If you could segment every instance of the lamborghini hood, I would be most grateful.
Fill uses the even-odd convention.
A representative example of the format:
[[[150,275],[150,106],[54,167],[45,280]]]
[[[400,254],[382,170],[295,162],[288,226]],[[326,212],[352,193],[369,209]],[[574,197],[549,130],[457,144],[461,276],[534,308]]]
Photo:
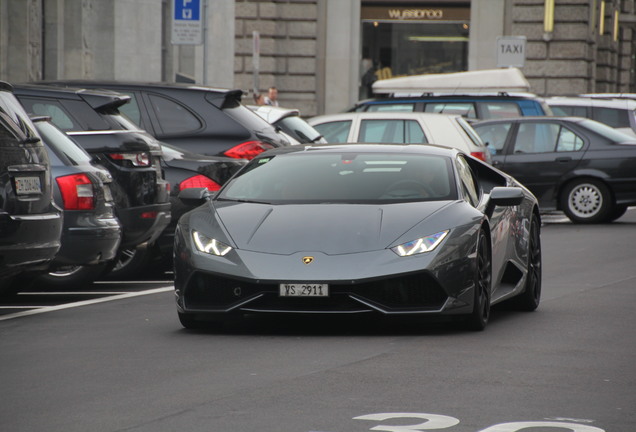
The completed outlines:
[[[267,253],[287,255],[299,252],[321,252],[329,255],[355,253],[385,249],[407,232],[435,213],[451,203],[447,201],[379,205],[326,204],[312,205],[275,205],[244,203],[215,203],[217,221],[221,223],[239,249]],[[426,232],[420,235],[435,234]]]

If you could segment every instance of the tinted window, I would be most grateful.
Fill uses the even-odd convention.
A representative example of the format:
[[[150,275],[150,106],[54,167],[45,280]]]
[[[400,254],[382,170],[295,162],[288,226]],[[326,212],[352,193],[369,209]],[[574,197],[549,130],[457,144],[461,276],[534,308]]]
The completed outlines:
[[[61,103],[55,100],[42,100],[25,97],[21,97],[20,100],[28,112],[37,115],[46,116],[50,117],[52,122],[58,127],[63,130],[82,130],[83,128],[79,123],[73,120],[73,118],[67,110],[63,107]]]
[[[366,111],[371,112],[414,112],[415,103],[393,103],[391,104],[372,104],[368,105]]]
[[[164,134],[170,134],[194,131],[200,129],[202,126],[198,118],[182,105],[174,101],[158,95],[149,95],[149,100],[158,120],[161,129]]]
[[[279,203],[302,202],[308,203],[319,202],[361,202],[368,203],[391,201],[449,200],[458,199],[450,168],[450,159],[443,157],[408,154],[362,154],[350,152],[322,154],[299,152],[289,154],[258,158],[249,163],[220,193],[217,199],[236,199]]]
[[[432,102],[427,104],[426,102],[424,111],[428,112],[450,114],[454,114],[469,118],[477,118],[475,106],[473,103],[467,102]]]
[[[70,164],[74,165],[90,163],[91,159],[88,153],[64,133],[48,121],[36,121],[35,124],[38,131],[46,143],[50,151],[56,154],[61,160],[65,160],[65,164]]]
[[[6,122],[6,126],[13,130],[16,135],[16,138],[22,140],[26,138],[37,136],[32,127],[32,124],[27,115],[23,106],[18,101],[12,93],[3,92],[0,96],[0,113]]]
[[[479,199],[479,193],[471,168],[462,156],[458,156],[457,161],[457,166],[458,172],[461,182],[461,187],[464,192],[465,198],[468,202],[470,202],[473,206],[477,206]]]
[[[350,121],[340,121],[328,122],[312,126],[330,143],[343,143],[347,142],[348,137],[352,122]]]
[[[588,117],[587,112],[587,108],[580,106],[551,106],[554,115],[559,116],[571,116],[584,117]]]
[[[521,112],[518,104],[510,102],[481,102],[482,108],[482,116],[484,119],[497,118],[510,118],[517,117],[521,116]]]
[[[629,110],[608,108],[594,107],[592,109],[593,116],[592,114],[593,119],[606,124],[612,127],[617,128],[627,128],[631,127],[629,119],[630,112]]]
[[[119,107],[119,111],[123,114],[134,123],[137,125],[142,126],[142,119],[138,101],[136,93],[117,90],[120,93],[130,96],[130,101],[127,103]]]

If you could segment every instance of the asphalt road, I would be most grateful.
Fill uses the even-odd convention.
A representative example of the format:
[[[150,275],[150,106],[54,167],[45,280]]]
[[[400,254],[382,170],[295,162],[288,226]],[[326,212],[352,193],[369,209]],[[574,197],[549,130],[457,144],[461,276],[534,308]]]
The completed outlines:
[[[203,431],[341,432],[446,430],[450,432],[636,432],[636,208],[614,224],[594,226],[571,225],[554,215],[543,228],[543,297],[541,307],[533,314],[496,309],[485,332],[471,333],[445,322],[409,320],[251,317],[214,332],[191,332],[180,328],[168,282],[92,286],[91,290],[112,290],[119,297],[89,296],[78,307],[60,306],[15,310],[0,316],[0,431],[126,432]],[[138,295],[147,289],[155,289],[148,295]]]

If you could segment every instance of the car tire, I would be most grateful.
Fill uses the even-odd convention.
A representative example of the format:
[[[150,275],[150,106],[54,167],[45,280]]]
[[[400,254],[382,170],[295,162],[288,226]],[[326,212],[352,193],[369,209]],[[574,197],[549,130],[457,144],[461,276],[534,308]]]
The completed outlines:
[[[565,187],[561,196],[561,200],[560,205],[566,216],[574,223],[598,223],[606,221],[614,207],[609,189],[604,183],[598,180],[586,178],[587,179],[578,179],[571,182]]]
[[[101,276],[109,263],[102,264],[87,266],[73,266],[61,267],[55,270],[38,276],[32,283],[37,285],[42,284],[48,287],[61,288],[80,288],[88,284],[90,284]]]
[[[532,311],[536,310],[540,302],[542,282],[542,266],[540,232],[540,225],[537,216],[534,215],[531,222],[528,243],[528,255],[527,274],[523,292],[512,299],[511,304],[515,309],[525,311]]]
[[[490,303],[492,272],[492,264],[488,242],[488,238],[482,228],[478,235],[476,248],[475,269],[475,283],[473,307],[472,313],[468,316],[466,322],[467,326],[470,330],[479,331],[484,330],[488,322],[490,315]]]
[[[609,223],[614,221],[620,218],[621,217],[626,213],[628,206],[624,205],[616,205],[612,210],[608,216],[605,221]]]
[[[105,271],[103,275],[105,279],[112,280],[120,280],[138,277],[144,271],[150,260],[151,253],[147,247],[137,247],[135,248],[127,248],[119,251],[116,258],[112,261],[110,265]]]

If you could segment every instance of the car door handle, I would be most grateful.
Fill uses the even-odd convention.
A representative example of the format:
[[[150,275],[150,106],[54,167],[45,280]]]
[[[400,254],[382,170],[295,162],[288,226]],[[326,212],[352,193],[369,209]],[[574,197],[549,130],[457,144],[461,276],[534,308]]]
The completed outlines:
[[[572,161],[572,158],[570,157],[559,157],[555,159],[555,161],[560,163],[564,163]]]

